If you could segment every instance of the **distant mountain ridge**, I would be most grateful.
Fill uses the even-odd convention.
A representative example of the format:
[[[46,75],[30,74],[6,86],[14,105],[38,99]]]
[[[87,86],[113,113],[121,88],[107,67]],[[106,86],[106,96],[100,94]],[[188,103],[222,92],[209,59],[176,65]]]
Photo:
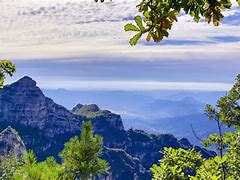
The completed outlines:
[[[191,97],[185,97],[184,99],[178,100],[172,101],[174,100],[156,100],[145,108],[146,112],[144,112],[149,114],[149,116],[158,117],[164,118],[169,117],[186,116],[184,115],[194,114],[202,112],[204,112],[204,107],[206,106],[202,103]]]
[[[132,110],[137,109],[132,106],[136,107],[140,106],[153,103],[154,101],[159,100],[181,101],[187,97],[189,98],[193,98],[197,101],[203,104],[209,103],[210,104],[215,104],[217,99],[226,94],[224,91],[200,91],[168,90],[144,91],[124,91],[120,90],[112,91],[97,90],[85,91],[80,90],[76,91],[77,90],[56,89],[50,90],[46,89],[42,89],[45,95],[52,98],[56,102],[65,106],[69,109],[72,109],[76,104],[80,102],[84,104],[90,104],[94,103],[99,105],[101,107],[109,109],[117,110],[125,107],[127,108],[122,110],[128,110],[128,109]]]
[[[203,138],[208,134],[218,132],[215,125],[211,120],[210,122],[204,113],[205,105],[208,104],[215,104],[218,99],[226,93],[223,91],[198,91],[176,90],[165,90],[143,91],[102,91],[98,90],[88,91],[73,91],[62,89],[58,89],[54,90],[42,90],[45,94],[61,104],[66,106],[71,109],[75,105],[80,102],[87,104],[95,103],[99,106],[121,115],[125,129],[129,128],[142,129],[150,133],[171,133],[175,135],[179,138],[186,137],[191,143],[200,145],[200,141],[195,137],[191,128],[192,124],[195,129],[196,133]],[[172,124],[179,124],[175,126]]]
[[[19,134],[22,138],[25,144],[27,149],[34,149],[39,160],[43,160],[48,156],[55,156],[58,160],[58,154],[62,149],[64,144],[70,137],[80,134],[82,121],[91,121],[94,128],[94,132],[103,136],[105,146],[103,155],[110,164],[111,168],[108,177],[112,179],[150,179],[150,175],[147,170],[163,156],[158,152],[165,147],[186,148],[194,147],[186,140],[179,140],[172,135],[165,134],[159,135],[149,134],[143,131],[135,130],[132,129],[125,131],[122,121],[121,116],[106,110],[102,110],[96,105],[83,105],[79,104],[74,108],[72,112],[62,106],[57,104],[51,99],[45,96],[38,86],[36,86],[36,82],[29,77],[23,77],[22,79],[0,90],[0,131],[10,125],[17,130]],[[210,157],[215,153],[196,147],[202,153],[204,157]],[[120,161],[118,163],[114,162],[111,158],[116,158]],[[119,171],[119,169],[124,169],[124,171]]]

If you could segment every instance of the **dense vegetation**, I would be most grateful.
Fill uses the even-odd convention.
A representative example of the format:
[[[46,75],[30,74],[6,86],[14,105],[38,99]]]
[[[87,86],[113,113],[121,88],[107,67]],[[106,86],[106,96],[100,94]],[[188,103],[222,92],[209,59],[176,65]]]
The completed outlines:
[[[218,153],[218,156],[208,159],[202,158],[200,153],[197,153],[194,149],[190,150],[179,149],[165,148],[163,152],[164,156],[160,161],[160,165],[155,165],[150,169],[153,173],[153,179],[159,180],[160,179],[166,180],[171,179],[202,179],[206,180],[209,179],[213,179],[234,180],[239,179],[240,175],[240,156],[239,158],[240,150],[240,104],[239,106],[240,98],[240,75],[237,75],[236,82],[230,91],[227,95],[219,99],[215,108],[210,105],[206,105],[206,112],[210,120],[215,121],[216,125],[217,125],[219,130],[218,134],[211,134],[204,140],[202,140],[202,144],[206,147],[211,147],[215,148]],[[225,125],[229,127],[234,127],[234,132],[227,132],[223,133],[221,128]]]
[[[81,138],[76,136],[72,138],[66,143],[64,148],[60,154],[62,158],[62,164],[58,164],[53,157],[48,157],[44,162],[38,162],[33,151],[25,152],[22,157],[17,157],[9,153],[8,155],[1,157],[0,162],[1,175],[0,179],[5,180],[13,180],[11,179],[20,180],[26,179],[41,180],[52,180],[61,179],[59,180],[76,179],[81,178],[81,180],[93,179],[95,177],[105,173],[108,171],[108,165],[106,161],[101,159],[102,149],[102,137],[93,134],[92,126],[90,122],[84,122],[82,126]]]
[[[89,179],[89,178],[97,176],[107,172],[108,168],[108,163],[104,160],[100,159],[100,157],[102,153],[102,144],[103,140],[102,137],[101,137],[97,135],[93,136],[93,131],[92,126],[90,122],[87,122],[83,123],[83,128],[81,134],[81,140],[80,138],[76,136],[70,139],[69,142],[65,143],[65,147],[64,150],[59,154],[62,158],[63,162],[63,166],[65,170],[65,174],[70,174],[75,180],[78,176],[79,177],[83,180]]]

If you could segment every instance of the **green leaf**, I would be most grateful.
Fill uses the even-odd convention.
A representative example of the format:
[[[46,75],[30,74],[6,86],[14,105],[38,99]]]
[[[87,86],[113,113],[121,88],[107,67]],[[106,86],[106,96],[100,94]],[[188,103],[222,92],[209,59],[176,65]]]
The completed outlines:
[[[169,14],[169,19],[170,17],[171,21],[178,21],[176,15],[177,17],[178,13],[177,11],[171,11]]]
[[[128,25],[127,23],[124,27],[124,30],[127,31],[139,31],[141,30],[134,25],[130,23]]]
[[[137,41],[141,38],[142,34],[142,32],[139,32],[139,33],[135,35],[131,38],[129,42],[131,46],[132,46],[136,45]]]
[[[240,0],[237,0],[239,7],[240,5]]]
[[[135,21],[137,25],[141,31],[144,31],[145,29],[142,22],[142,18],[140,16],[136,16],[135,19]]]
[[[149,42],[151,40],[152,36],[152,32],[149,32],[146,38],[146,41]]]
[[[149,17],[149,11],[146,11],[143,13],[145,17]]]
[[[218,164],[222,164],[226,161],[226,157],[220,158],[222,157],[216,156],[214,159],[214,161],[218,163]]]

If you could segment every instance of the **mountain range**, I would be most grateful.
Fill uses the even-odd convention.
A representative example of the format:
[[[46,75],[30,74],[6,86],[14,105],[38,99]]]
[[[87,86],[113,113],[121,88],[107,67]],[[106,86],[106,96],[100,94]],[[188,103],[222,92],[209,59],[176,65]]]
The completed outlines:
[[[107,110],[101,110],[96,104],[84,105],[78,103],[71,111],[63,106],[56,103],[51,99],[45,96],[34,80],[29,77],[24,77],[14,83],[6,86],[0,90],[0,131],[4,131],[0,135],[0,149],[7,148],[6,143],[14,146],[13,142],[18,143],[24,142],[26,149],[33,149],[37,156],[38,160],[43,160],[49,156],[53,156],[59,161],[58,153],[62,150],[65,142],[69,140],[72,136],[80,134],[82,121],[91,121],[94,128],[94,133],[101,135],[104,139],[104,149],[103,158],[109,162],[111,168],[106,176],[99,178],[118,179],[150,179],[149,169],[153,163],[157,163],[162,156],[160,152],[165,147],[169,147],[189,149],[194,147],[186,138],[178,139],[170,134],[149,134],[142,130],[131,129],[127,130],[125,129],[120,115],[111,112]],[[196,150],[201,152],[204,157],[210,157],[216,154],[212,151],[208,151],[195,145]],[[14,141],[7,141],[6,132],[14,132],[16,131],[21,139],[16,136]],[[8,133],[14,137],[17,133]],[[13,130],[9,131],[10,125]]]
[[[205,139],[208,134],[217,132],[217,128],[214,122],[210,121],[205,114],[204,109],[206,104],[210,104],[214,105],[219,98],[226,93],[223,91],[204,91],[170,90],[140,91],[121,91],[123,90],[113,91],[96,90],[86,91],[73,91],[62,89],[49,90],[43,89],[44,94],[51,98],[56,102],[70,109],[80,102],[84,104],[89,104],[96,103],[99,107],[110,110],[113,112],[121,115],[124,126],[127,129],[131,128],[144,130],[149,133],[169,133],[173,134],[178,138],[187,138],[191,143],[199,145],[201,144],[192,131],[192,125],[198,136]]]

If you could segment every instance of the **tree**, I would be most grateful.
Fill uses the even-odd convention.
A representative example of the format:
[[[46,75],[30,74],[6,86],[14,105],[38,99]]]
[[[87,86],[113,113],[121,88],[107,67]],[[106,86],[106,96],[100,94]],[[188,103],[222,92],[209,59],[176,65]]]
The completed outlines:
[[[25,172],[21,170],[26,167],[29,169],[29,168],[37,163],[35,155],[33,151],[26,152],[21,156],[19,156],[19,157],[15,155],[10,151],[8,154],[1,156],[0,161],[0,168],[2,172],[0,176],[0,179],[4,180],[13,179],[20,179],[15,177],[19,177],[19,173],[20,174],[24,175]]]
[[[215,109],[212,105],[207,105],[205,110],[210,120],[212,120],[216,122],[218,129],[218,133],[211,134],[204,140],[202,142],[205,147],[215,147],[218,153],[216,157],[205,159],[201,158],[198,153],[194,152],[194,150],[187,150],[177,149],[175,150],[167,148],[163,151],[164,156],[162,160],[160,160],[160,165],[155,165],[150,169],[153,173],[153,179],[189,179],[194,180],[201,179],[205,180],[210,179],[217,179],[228,180],[239,179],[240,175],[240,125],[240,75],[238,75],[235,83],[229,93],[218,100]],[[223,124],[224,125],[235,128],[233,132],[227,132],[223,133],[222,128]]]
[[[162,179],[189,179],[190,175],[195,175],[195,173],[198,167],[202,164],[202,160],[203,160],[200,153],[194,151],[196,150],[192,149],[190,150],[178,149],[168,148],[164,148],[163,155],[164,155],[162,160],[160,160],[161,166],[154,164],[151,170],[153,173],[153,179],[159,180]]]
[[[45,161],[39,162],[37,162],[34,152],[30,150],[22,155],[21,157],[17,157],[11,153],[5,156],[2,156],[1,159],[0,168],[2,172],[0,176],[0,180],[21,180],[25,179],[32,180],[54,180],[59,179],[61,180],[60,175],[63,171],[63,169],[60,164],[56,163],[55,159],[52,157],[48,157]],[[65,177],[64,180],[68,180]]]
[[[138,33],[132,37],[129,41],[131,45],[136,45],[137,41],[141,38],[143,34],[147,34],[146,41],[150,41],[152,39],[155,43],[162,41],[164,37],[169,37],[169,30],[171,30],[173,23],[178,21],[177,17],[180,12],[183,12],[192,16],[195,22],[199,22],[202,17],[208,23],[212,23],[217,27],[224,17],[222,11],[226,9],[230,9],[232,6],[231,0],[142,0],[138,6],[137,4],[138,11],[142,13],[142,16],[135,16],[135,24],[126,24],[124,28],[126,32],[127,31],[135,31]],[[236,0],[239,5],[240,7],[240,0]]]
[[[59,178],[59,174],[62,172],[62,168],[60,164],[56,163],[55,159],[52,157],[48,157],[45,161],[37,163],[38,162],[36,162],[32,164],[24,164],[19,168],[17,170],[14,174],[13,180],[21,180],[25,179],[34,180],[55,180]]]
[[[4,81],[7,75],[12,76],[13,74],[16,70],[15,65],[11,62],[8,60],[0,60],[0,88],[2,88],[4,83]]]
[[[108,168],[108,163],[104,160],[100,159],[100,157],[102,153],[102,146],[103,142],[102,137],[101,137],[97,135],[93,135],[93,131],[92,127],[91,122],[83,122],[81,136],[80,138],[76,136],[72,138],[66,143],[64,148],[60,155],[62,158],[63,162],[63,166],[65,170],[65,174],[69,174],[74,177],[74,179],[78,178],[80,176],[81,180],[86,180],[92,177],[100,175],[107,172]]]

